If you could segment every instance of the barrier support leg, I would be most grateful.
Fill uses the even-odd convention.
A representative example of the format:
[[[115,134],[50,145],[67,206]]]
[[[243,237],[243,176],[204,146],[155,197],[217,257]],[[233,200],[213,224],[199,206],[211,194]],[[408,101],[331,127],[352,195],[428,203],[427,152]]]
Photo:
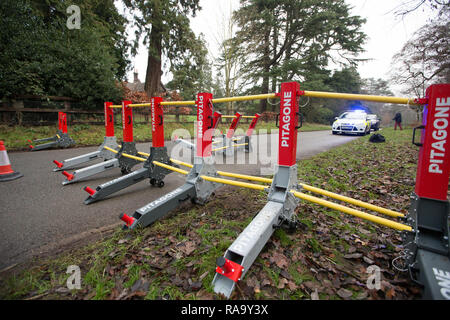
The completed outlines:
[[[295,226],[296,222],[294,212],[299,202],[289,190],[298,189],[297,180],[296,149],[297,143],[298,103],[296,98],[300,93],[300,87],[298,83],[293,82],[289,83],[282,83],[280,97],[281,97],[280,112],[285,116],[280,116],[279,147],[278,152],[279,156],[277,169],[269,191],[268,202],[226,251],[223,257],[218,257],[215,276],[212,283],[215,292],[230,297],[234,289],[236,282],[242,279],[273,233],[274,229],[282,225]]]

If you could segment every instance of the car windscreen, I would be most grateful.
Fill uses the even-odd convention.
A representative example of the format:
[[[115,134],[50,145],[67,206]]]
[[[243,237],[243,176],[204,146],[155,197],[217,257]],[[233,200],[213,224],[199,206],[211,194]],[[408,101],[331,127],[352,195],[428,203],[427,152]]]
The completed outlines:
[[[365,120],[366,118],[366,114],[364,113],[358,113],[354,112],[356,113],[346,113],[340,116],[340,119],[361,119]]]

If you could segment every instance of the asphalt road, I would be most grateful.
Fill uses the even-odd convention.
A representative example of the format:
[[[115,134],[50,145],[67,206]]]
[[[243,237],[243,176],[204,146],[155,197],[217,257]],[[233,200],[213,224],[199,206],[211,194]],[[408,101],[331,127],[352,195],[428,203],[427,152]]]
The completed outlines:
[[[184,176],[175,172],[166,177],[164,188],[151,187],[148,181],[142,181],[103,200],[89,205],[82,204],[88,194],[82,189],[86,186],[94,187],[120,176],[120,168],[115,168],[79,182],[63,186],[64,176],[59,172],[53,172],[53,160],[63,160],[97,150],[96,147],[80,148],[47,150],[32,152],[8,152],[13,169],[22,173],[24,177],[14,181],[0,182],[0,270],[17,263],[24,263],[31,258],[57,252],[61,248],[85,241],[90,237],[101,234],[106,230],[110,230],[122,222],[118,218],[120,213],[125,212],[131,215],[134,211],[184,183]],[[277,143],[277,135],[269,135],[269,138],[252,138],[253,145],[258,147],[253,153],[244,157],[239,156],[224,158],[216,155],[217,169],[256,175],[270,174],[276,161]],[[297,159],[304,159],[355,139],[350,136],[333,136],[330,131],[299,132]],[[167,147],[172,157],[182,160],[192,161],[190,155],[185,152],[181,153],[171,142],[167,142]],[[150,143],[138,143],[138,151],[149,152]],[[236,164],[237,161],[246,162],[243,164]]]

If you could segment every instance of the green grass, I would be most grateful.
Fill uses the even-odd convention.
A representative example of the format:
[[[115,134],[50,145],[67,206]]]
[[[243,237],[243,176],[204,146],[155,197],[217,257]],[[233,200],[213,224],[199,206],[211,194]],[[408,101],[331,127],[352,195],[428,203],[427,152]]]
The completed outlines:
[[[35,140],[55,136],[57,130],[56,126],[37,126],[33,127],[17,126],[10,127],[5,125],[0,125],[0,140],[3,140],[8,151],[27,150],[29,144],[26,140]],[[76,124],[78,125],[69,126],[68,130],[69,134],[76,142],[76,146],[91,146],[100,145],[103,141],[105,130],[103,125]],[[193,123],[185,123],[165,122],[164,127],[165,140],[172,140],[174,135],[185,137],[194,137],[194,127]],[[150,125],[142,124],[135,124],[133,130],[134,140],[137,142],[149,142],[152,138]],[[330,126],[319,124],[313,124],[305,123],[301,130],[306,131],[329,130]],[[276,128],[274,122],[259,122],[256,128],[255,135],[260,130],[264,130],[269,133]],[[244,135],[248,127],[248,124],[243,124],[237,130],[235,134]],[[122,128],[119,126],[115,126],[115,134],[119,142],[122,138]],[[225,123],[218,126],[219,131],[226,132],[230,124]]]

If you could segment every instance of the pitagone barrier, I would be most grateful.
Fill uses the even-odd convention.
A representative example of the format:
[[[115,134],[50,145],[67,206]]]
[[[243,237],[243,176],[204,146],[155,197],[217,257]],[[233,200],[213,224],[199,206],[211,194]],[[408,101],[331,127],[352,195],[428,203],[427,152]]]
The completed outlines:
[[[132,101],[123,101],[121,106],[116,107],[122,109],[123,141],[122,140],[120,148],[113,159],[89,166],[75,171],[71,174],[66,171],[62,171],[62,174],[67,178],[61,183],[64,185],[70,184],[80,180],[117,167],[120,167],[122,174],[127,174],[131,172],[132,167],[140,162],[135,159],[122,156],[122,153],[126,153],[133,156],[137,156],[138,152],[136,149],[135,143],[133,140],[133,121],[132,110],[129,106]],[[111,151],[115,149],[104,146],[104,149]],[[116,106],[110,106],[110,108],[115,108]]]
[[[406,259],[414,281],[419,281],[425,288],[423,297],[435,299],[450,299],[449,276],[450,272],[448,226],[449,206],[447,195],[450,168],[447,139],[449,132],[448,120],[450,113],[450,84],[430,86],[427,90],[427,97],[419,100],[391,97],[301,91],[297,82],[282,83],[281,93],[242,97],[212,99],[212,95],[205,93],[197,95],[197,122],[204,124],[197,129],[196,154],[193,165],[172,159],[174,163],[184,165],[191,168],[190,172],[154,161],[155,165],[187,175],[186,184],[137,210],[131,217],[123,213],[120,217],[126,224],[125,228],[130,229],[140,226],[147,226],[177,207],[181,201],[189,199],[199,203],[204,203],[219,184],[225,184],[268,191],[268,202],[222,256],[217,259],[216,274],[213,281],[214,291],[230,297],[236,282],[242,279],[270,237],[276,227],[283,225],[296,226],[294,211],[300,199],[316,203],[376,223],[401,231],[405,235]],[[297,98],[301,95],[328,98],[386,102],[400,104],[427,104],[424,111],[424,120],[421,143],[416,143],[413,135],[413,142],[421,147],[415,193],[407,220],[412,226],[396,222],[357,210],[306,194],[300,191],[306,190],[372,210],[394,217],[402,217],[402,214],[297,182],[296,148],[297,144],[298,110]],[[279,158],[274,178],[270,179],[217,171],[210,163],[211,149],[211,134],[206,134],[209,128],[203,116],[209,117],[212,113],[212,102],[240,101],[278,96],[281,101],[280,105]],[[218,178],[219,175],[262,182],[271,183],[270,186]]]
[[[66,148],[71,146],[75,144],[75,141],[68,135],[67,124],[67,114],[63,112],[58,112],[58,130],[54,137],[32,140],[34,141],[28,140],[30,144],[29,146],[31,151],[36,151],[56,147]],[[41,143],[41,144],[33,146],[33,143]],[[48,143],[42,143],[43,142],[47,142]],[[47,141],[52,141],[48,142]]]
[[[94,160],[101,158],[104,160],[109,160],[114,158],[115,154],[108,150],[104,148],[105,146],[115,150],[119,149],[116,138],[114,134],[114,119],[113,108],[110,107],[114,104],[111,102],[104,102],[105,126],[105,135],[103,143],[99,147],[97,151],[92,152],[65,160],[61,162],[54,160],[53,162],[57,166],[52,171],[59,171],[68,169],[81,164],[87,163]]]
[[[238,112],[233,116],[221,116],[224,118],[229,117],[233,119],[227,133],[222,135],[222,139],[217,141],[215,139],[213,143],[214,144],[220,143],[220,147],[216,147],[211,151],[219,152],[223,152],[224,155],[229,156],[233,156],[235,150],[243,149],[247,153],[252,151],[251,141],[250,138],[253,132],[260,117],[259,113],[254,116],[243,116]],[[234,137],[234,133],[241,118],[251,118],[253,119],[244,137]],[[242,142],[242,138],[245,140]]]
[[[90,194],[84,203],[89,204],[104,198],[127,187],[146,179],[150,179],[150,184],[154,186],[164,187],[164,177],[173,171],[152,164],[156,161],[170,165],[174,165],[169,158],[164,140],[164,113],[161,104],[163,98],[153,97],[150,104],[135,104],[141,106],[149,106],[151,110],[152,145],[149,154],[138,152],[139,156],[144,156],[147,158],[134,157],[131,155],[131,159],[143,162],[145,162],[143,168],[137,170],[126,175],[100,185],[95,190],[86,186],[84,190]],[[123,152],[122,157],[130,157],[130,155]],[[130,104],[129,107],[131,108],[136,105]]]

